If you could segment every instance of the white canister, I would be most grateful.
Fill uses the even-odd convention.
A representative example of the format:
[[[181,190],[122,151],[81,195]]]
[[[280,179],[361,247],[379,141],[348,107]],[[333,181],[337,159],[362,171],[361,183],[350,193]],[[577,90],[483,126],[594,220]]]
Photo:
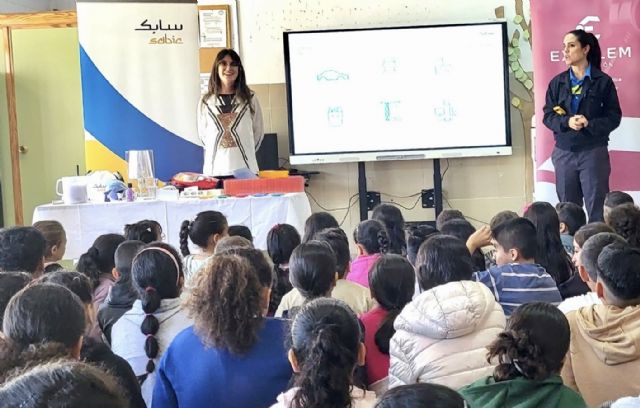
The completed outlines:
[[[56,192],[62,199],[65,204],[73,204],[84,203],[88,201],[87,184],[86,176],[73,176],[71,177],[63,177],[56,182]]]

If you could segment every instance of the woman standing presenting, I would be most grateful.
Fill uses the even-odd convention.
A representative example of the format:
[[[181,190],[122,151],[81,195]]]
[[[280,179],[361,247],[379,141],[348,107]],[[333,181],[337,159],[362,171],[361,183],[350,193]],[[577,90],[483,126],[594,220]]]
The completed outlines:
[[[209,81],[208,90],[199,103],[197,116],[198,124],[198,133],[204,147],[204,162],[203,173],[212,176],[232,176],[234,170],[248,168],[254,173],[259,172],[255,153],[263,139],[263,122],[261,108],[256,96],[247,85],[245,74],[239,55],[233,49],[224,49],[218,53],[214,62]]]
[[[543,123],[554,132],[555,146],[552,157],[556,175],[556,189],[560,201],[583,205],[583,198],[591,222],[603,220],[603,207],[605,196],[609,189],[610,162],[607,147],[610,133],[619,126],[622,116],[615,85],[610,77],[601,71],[601,50],[597,39],[594,35],[583,30],[574,30],[567,33],[564,38],[564,59],[569,68],[552,79],[547,89]]]

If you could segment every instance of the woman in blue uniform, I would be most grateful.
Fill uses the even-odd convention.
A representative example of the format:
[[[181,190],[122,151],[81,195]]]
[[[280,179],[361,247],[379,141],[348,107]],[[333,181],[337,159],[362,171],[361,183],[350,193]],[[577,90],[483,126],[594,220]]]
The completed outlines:
[[[583,30],[574,30],[567,33],[564,38],[564,61],[570,68],[552,79],[547,89],[543,123],[554,132],[555,146],[552,157],[556,175],[556,188],[559,200],[563,202],[573,202],[581,206],[585,204],[591,222],[603,220],[603,207],[605,196],[609,189],[610,162],[607,147],[610,133],[619,126],[622,115],[615,86],[611,77],[601,71],[601,50],[597,39],[594,35]]]

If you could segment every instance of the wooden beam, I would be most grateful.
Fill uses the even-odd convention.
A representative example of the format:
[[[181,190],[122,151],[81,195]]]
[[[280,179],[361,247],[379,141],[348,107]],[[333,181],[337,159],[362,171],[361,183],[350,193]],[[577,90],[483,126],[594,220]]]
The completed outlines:
[[[15,224],[22,225],[24,221],[20,171],[19,145],[18,132],[17,111],[15,90],[12,43],[11,38],[11,29],[8,27],[2,27],[2,36],[4,52],[6,93],[8,110],[9,140],[10,144],[11,165],[12,171],[13,196],[15,215]]]
[[[0,14],[0,28],[8,27],[9,28],[46,28],[69,27],[77,27],[77,19],[75,11],[56,11],[54,12],[30,13]]]

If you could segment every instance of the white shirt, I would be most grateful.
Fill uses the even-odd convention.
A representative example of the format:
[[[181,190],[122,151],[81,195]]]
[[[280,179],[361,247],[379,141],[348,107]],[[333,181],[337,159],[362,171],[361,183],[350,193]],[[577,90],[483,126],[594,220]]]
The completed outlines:
[[[254,173],[259,172],[255,153],[260,146],[264,135],[262,111],[257,97],[254,93],[250,104],[243,101],[238,102],[234,99],[232,112],[224,114],[221,109],[223,102],[221,97],[216,98],[212,95],[206,103],[199,101],[198,106],[197,121],[199,138],[204,148],[204,159],[203,174],[214,176],[226,176],[233,175],[234,170],[248,168]]]

